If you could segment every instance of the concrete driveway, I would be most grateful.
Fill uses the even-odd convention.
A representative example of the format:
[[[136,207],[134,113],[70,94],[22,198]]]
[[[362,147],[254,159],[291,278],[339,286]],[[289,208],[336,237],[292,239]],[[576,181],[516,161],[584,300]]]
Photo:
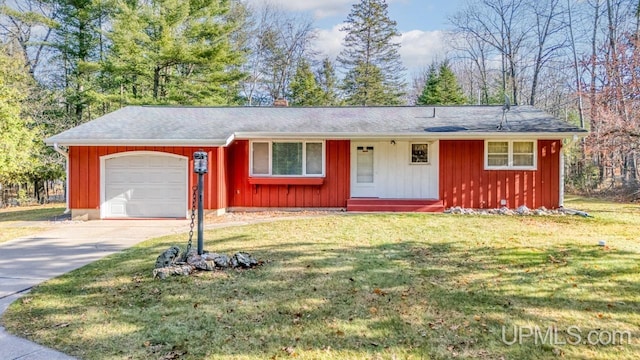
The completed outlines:
[[[190,223],[186,220],[106,220],[102,221],[76,222],[69,221],[47,224],[54,228],[34,236],[21,238],[0,244],[0,316],[10,304],[39,283],[85,265],[108,255],[122,250],[145,240],[160,236],[188,232]],[[0,346],[2,359],[40,360],[59,359],[72,359],[71,357],[6,333],[3,327],[0,327]]]

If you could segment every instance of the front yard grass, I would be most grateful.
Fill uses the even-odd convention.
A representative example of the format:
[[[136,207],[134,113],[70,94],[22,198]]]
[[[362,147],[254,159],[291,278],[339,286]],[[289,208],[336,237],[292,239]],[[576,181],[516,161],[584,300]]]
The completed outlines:
[[[247,251],[267,262],[254,270],[204,272],[188,277],[176,277],[162,281],[152,279],[151,273],[156,257],[172,244],[185,245],[186,236],[171,236],[152,240],[42,284],[10,307],[2,321],[9,331],[83,359],[156,359],[167,358],[204,359],[255,359],[296,357],[300,359],[442,359],[458,358],[511,359],[567,358],[574,359],[636,359],[640,357],[640,207],[574,198],[565,205],[590,212],[592,219],[573,216],[527,217],[412,214],[342,215],[260,224],[209,231],[205,235],[205,249],[217,252]],[[527,333],[538,328],[540,336],[515,338],[513,331]],[[618,344],[605,344],[616,331]],[[597,246],[600,240],[606,241],[607,246]]]
[[[34,234],[48,229],[46,221],[53,219],[57,217],[62,217],[65,207],[59,204],[44,205],[21,207],[15,207],[0,209],[0,243],[21,237]],[[42,222],[42,225],[33,225],[33,223],[26,225],[23,222]]]

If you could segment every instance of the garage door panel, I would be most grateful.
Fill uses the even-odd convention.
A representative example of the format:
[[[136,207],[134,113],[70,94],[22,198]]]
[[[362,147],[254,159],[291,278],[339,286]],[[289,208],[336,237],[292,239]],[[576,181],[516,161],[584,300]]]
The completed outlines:
[[[187,209],[187,159],[161,154],[133,154],[107,159],[105,163],[103,217],[111,218],[126,217],[133,218],[156,217],[185,217]]]

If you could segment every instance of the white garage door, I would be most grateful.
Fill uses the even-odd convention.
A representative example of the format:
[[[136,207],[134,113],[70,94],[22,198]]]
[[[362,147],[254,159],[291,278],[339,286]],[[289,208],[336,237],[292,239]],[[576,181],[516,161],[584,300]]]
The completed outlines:
[[[110,158],[104,160],[104,186],[101,212],[102,218],[156,218],[160,217],[185,218],[187,210],[187,158],[158,153],[158,154],[143,153],[119,156]]]

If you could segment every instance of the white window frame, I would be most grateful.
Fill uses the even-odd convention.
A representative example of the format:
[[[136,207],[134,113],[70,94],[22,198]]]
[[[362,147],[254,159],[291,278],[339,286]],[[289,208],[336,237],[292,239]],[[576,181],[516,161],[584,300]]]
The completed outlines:
[[[510,140],[500,139],[493,139],[489,140],[485,140],[484,147],[484,169],[487,170],[537,170],[537,149],[538,141],[529,139],[514,139]],[[513,142],[529,142],[533,143],[533,166],[514,166],[513,163]],[[508,142],[508,166],[490,166],[488,163],[488,151],[490,142]]]
[[[270,139],[268,140],[254,140],[250,141],[249,152],[249,173],[251,177],[290,177],[294,178],[317,177],[325,177],[326,171],[326,144],[325,140],[320,140],[278,139]],[[302,175],[273,175],[273,170],[272,166],[273,160],[273,143],[302,143]],[[268,174],[253,174],[253,143],[268,143],[269,167]],[[307,143],[322,143],[322,174],[306,174],[307,168]]]
[[[431,142],[423,142],[413,141],[415,142],[410,142],[409,147],[409,164],[412,165],[430,165],[431,163]],[[413,162],[413,145],[426,145],[427,147],[427,162]]]

